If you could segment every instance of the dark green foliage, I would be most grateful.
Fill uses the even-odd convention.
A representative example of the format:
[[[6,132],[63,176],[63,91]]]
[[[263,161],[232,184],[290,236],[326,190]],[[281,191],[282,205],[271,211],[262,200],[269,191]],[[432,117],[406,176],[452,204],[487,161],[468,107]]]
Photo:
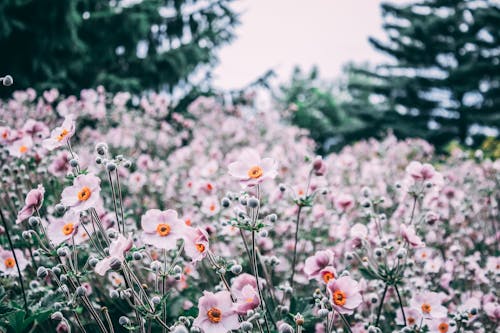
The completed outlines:
[[[237,21],[237,17],[228,6],[230,0],[145,0],[141,1],[75,0],[2,0],[0,4],[0,73],[12,74],[16,84],[9,89],[3,88],[0,93],[7,95],[14,89],[33,87],[38,90],[57,87],[64,93],[77,93],[80,89],[104,85],[107,90],[138,92],[148,89],[190,88],[186,83],[189,76],[203,65],[209,65],[216,61],[214,50],[233,39],[233,28]],[[139,57],[138,49],[144,51]]]
[[[357,137],[356,133],[364,124],[355,117],[350,117],[336,102],[334,97],[333,90],[334,86],[320,81],[318,77],[318,71],[314,67],[308,75],[304,73],[297,67],[293,73],[289,84],[280,86],[280,94],[276,97],[283,107],[290,110],[290,116],[292,123],[298,126],[309,130],[312,138],[318,143],[318,152],[322,154],[333,150],[337,150],[342,147],[345,143],[353,140]]]
[[[373,124],[374,129],[392,128],[398,137],[422,137],[442,148],[449,140],[456,139],[463,143],[478,145],[485,136],[484,127],[477,132],[477,125],[498,129],[500,125],[500,8],[491,1],[483,0],[422,0],[407,4],[393,2],[383,4],[384,28],[388,34],[387,41],[369,39],[374,47],[392,57],[393,61],[374,70],[355,68],[351,72],[366,79],[360,82],[350,82],[349,91],[353,98],[351,103],[346,103],[345,108],[350,114],[355,113],[365,121]],[[373,103],[360,103],[358,97],[366,98],[367,94]]]

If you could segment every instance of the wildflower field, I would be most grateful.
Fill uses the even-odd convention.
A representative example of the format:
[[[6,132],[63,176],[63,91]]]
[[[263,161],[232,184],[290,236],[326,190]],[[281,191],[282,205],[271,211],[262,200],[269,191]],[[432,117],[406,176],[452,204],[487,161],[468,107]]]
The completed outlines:
[[[112,95],[102,89],[81,91],[80,97],[63,97],[54,89],[37,96],[33,90],[15,92],[11,98],[0,101],[0,218],[0,332],[154,332],[261,332],[374,333],[378,332],[497,333],[500,321],[499,289],[500,275],[499,236],[500,162],[456,148],[447,156],[436,154],[431,144],[419,139],[398,140],[391,135],[380,141],[362,141],[327,156],[318,157],[308,132],[286,123],[279,110],[261,110],[250,101],[236,105],[215,97],[199,97],[182,114],[172,112],[169,98],[164,94],[151,94],[138,99],[125,92]]]

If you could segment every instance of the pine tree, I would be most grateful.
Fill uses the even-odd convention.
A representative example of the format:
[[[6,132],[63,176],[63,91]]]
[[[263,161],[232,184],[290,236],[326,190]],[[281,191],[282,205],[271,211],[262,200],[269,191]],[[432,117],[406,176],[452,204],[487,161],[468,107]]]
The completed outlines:
[[[233,28],[237,22],[237,15],[228,7],[230,0],[45,0],[2,0],[0,4],[0,73],[11,74],[16,84],[10,89],[2,89],[0,93],[7,94],[13,89],[32,87],[38,90],[57,87],[64,93],[77,93],[80,89],[103,85],[110,91],[124,90],[138,92],[148,89],[173,89],[180,86],[184,88],[192,74],[216,61],[214,50],[233,39]]]
[[[352,72],[366,78],[360,82],[351,82],[349,89],[353,97],[370,95],[369,99],[373,104],[363,105],[366,109],[363,115],[380,129],[393,128],[396,135],[403,137],[423,137],[440,147],[454,138],[463,143],[478,145],[489,129],[494,131],[500,129],[500,7],[491,0],[421,0],[408,4],[386,3],[382,4],[384,27],[388,37],[386,42],[371,38],[371,42],[375,48],[391,56],[394,61],[372,70],[357,68]],[[361,110],[355,103],[346,106],[348,110]]]
[[[347,143],[360,139],[359,133],[365,124],[355,117],[350,116],[340,107],[334,90],[336,85],[333,83],[328,83],[320,80],[317,68],[313,68],[309,73],[304,73],[298,66],[293,72],[290,83],[281,85],[279,93],[275,95],[275,100],[281,104],[281,107],[290,111],[290,120],[295,125],[309,130],[311,136],[318,144],[317,151],[321,154],[325,154],[332,151],[337,151]]]

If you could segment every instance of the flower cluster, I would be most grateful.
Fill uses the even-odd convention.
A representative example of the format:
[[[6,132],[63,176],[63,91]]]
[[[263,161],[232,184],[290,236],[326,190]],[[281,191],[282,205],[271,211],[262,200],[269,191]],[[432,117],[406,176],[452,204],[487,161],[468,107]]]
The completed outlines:
[[[11,99],[0,102],[0,157],[2,178],[0,196],[0,269],[2,310],[0,326],[8,331],[41,331],[160,332],[332,332],[373,333],[380,332],[491,333],[500,325],[500,305],[497,291],[500,279],[499,237],[500,161],[484,160],[457,149],[447,157],[435,155],[432,146],[419,139],[400,141],[389,135],[384,141],[363,141],[323,158],[314,155],[314,144],[306,132],[286,123],[278,111],[257,109],[249,100],[244,106],[216,97],[199,97],[182,114],[173,112],[167,94],[151,94],[138,98],[126,93],[111,95],[100,88],[64,98],[54,89],[39,97],[31,90],[16,92]]]

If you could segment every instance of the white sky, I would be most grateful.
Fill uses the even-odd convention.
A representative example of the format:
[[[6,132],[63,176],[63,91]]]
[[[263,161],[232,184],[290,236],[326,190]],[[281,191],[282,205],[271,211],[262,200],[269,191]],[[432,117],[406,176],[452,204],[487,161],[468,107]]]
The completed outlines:
[[[236,0],[233,6],[236,11],[241,13],[241,24],[236,30],[236,38],[233,43],[219,50],[220,63],[214,71],[214,82],[217,87],[227,89],[238,89],[253,81],[267,70],[272,68],[277,72],[279,81],[284,81],[290,77],[293,67],[297,64],[308,70],[314,64],[319,65],[320,75],[323,79],[333,79],[339,76],[343,65],[349,61],[379,63],[384,60],[384,55],[376,52],[368,43],[368,36],[383,37],[381,13],[379,6],[382,0]]]

